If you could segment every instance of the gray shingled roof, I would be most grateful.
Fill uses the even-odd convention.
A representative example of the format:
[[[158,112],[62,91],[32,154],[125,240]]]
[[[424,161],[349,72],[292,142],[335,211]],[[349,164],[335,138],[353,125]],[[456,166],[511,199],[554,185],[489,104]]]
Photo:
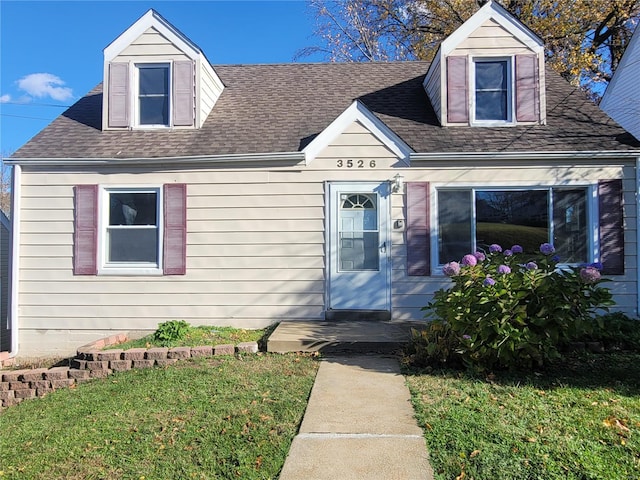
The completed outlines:
[[[419,153],[476,152],[501,152],[631,150],[639,148],[640,144],[576,89],[571,86],[553,71],[547,70],[547,125],[494,128],[441,127],[422,87],[422,82],[429,65],[425,62],[396,62],[390,63],[277,64],[273,65],[221,65],[213,67],[225,85],[224,91],[201,129],[168,131],[101,131],[102,86],[98,85],[15,153],[12,158],[144,158],[286,152],[299,151],[324,129],[356,99],[360,100],[411,147]]]

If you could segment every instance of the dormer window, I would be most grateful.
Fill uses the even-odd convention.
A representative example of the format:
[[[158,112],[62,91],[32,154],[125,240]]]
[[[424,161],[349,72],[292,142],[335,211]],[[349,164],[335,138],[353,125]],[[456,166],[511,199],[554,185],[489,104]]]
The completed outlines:
[[[511,69],[511,63],[509,59],[476,58],[474,62],[474,79],[475,86],[474,90],[475,96],[474,120],[478,123],[491,122],[508,123],[512,120]]]
[[[153,10],[148,11],[104,50],[102,130],[188,129],[201,127],[223,91],[224,85],[199,48],[178,30]]]
[[[542,40],[497,2],[489,1],[442,42],[426,74],[423,85],[436,115],[442,126],[465,127],[491,127],[546,124],[544,45]]]
[[[169,115],[170,95],[169,76],[170,66],[167,64],[137,65],[138,81],[138,93],[137,97],[138,123],[141,126],[169,126]]]

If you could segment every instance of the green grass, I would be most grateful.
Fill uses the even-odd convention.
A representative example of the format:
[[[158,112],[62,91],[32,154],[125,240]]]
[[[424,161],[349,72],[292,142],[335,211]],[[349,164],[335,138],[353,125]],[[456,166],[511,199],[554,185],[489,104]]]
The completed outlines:
[[[94,380],[71,389],[57,391],[41,399],[27,401],[0,412],[0,477],[15,479],[232,479],[268,479],[277,477],[304,412],[318,365],[311,357],[288,355],[253,355],[237,359],[231,357],[188,360],[167,368],[134,370],[115,374],[104,380]]]
[[[185,346],[191,347],[208,345],[235,344],[246,342],[261,341],[263,337],[268,336],[266,329],[254,330],[241,329],[229,327],[209,326],[200,326],[194,327],[190,326],[186,335],[184,338],[168,343],[159,342],[155,339],[153,334],[148,335],[139,339],[131,340],[124,343],[110,346],[106,348],[113,349],[146,348],[164,346],[170,347]]]
[[[625,480],[640,479],[640,354],[616,353],[576,357],[543,371],[517,374],[502,373],[485,379],[450,370],[427,373],[409,372],[407,378],[419,423],[424,428],[431,460],[437,479],[493,480],[510,479],[580,479]]]

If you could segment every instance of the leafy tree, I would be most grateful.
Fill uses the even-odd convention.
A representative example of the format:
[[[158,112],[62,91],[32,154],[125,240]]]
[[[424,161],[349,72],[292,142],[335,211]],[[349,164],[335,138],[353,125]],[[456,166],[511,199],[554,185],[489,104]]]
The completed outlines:
[[[2,154],[0,157],[0,209],[8,216],[10,215],[11,199],[11,167],[4,162],[4,158],[10,156],[10,154]]]
[[[474,13],[486,1],[454,0],[312,0],[308,3],[316,18],[315,36],[319,38],[321,44],[298,51],[297,59],[318,53],[331,61],[367,61],[430,60],[441,42]],[[596,97],[600,95],[616,67],[640,18],[640,0],[504,0],[501,4],[541,37],[546,44],[548,64],[575,85],[581,85]]]

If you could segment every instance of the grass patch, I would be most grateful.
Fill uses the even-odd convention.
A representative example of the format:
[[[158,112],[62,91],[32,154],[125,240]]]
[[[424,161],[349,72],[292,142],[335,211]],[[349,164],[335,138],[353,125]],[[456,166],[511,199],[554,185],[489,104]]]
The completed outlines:
[[[251,330],[229,327],[207,326],[189,326],[184,337],[173,341],[160,341],[156,339],[153,333],[142,338],[128,341],[124,343],[106,347],[106,349],[121,349],[138,348],[163,347],[171,347],[184,346],[193,347],[207,345],[236,344],[243,342],[260,342],[265,335],[266,329]]]
[[[317,369],[317,362],[310,357],[290,355],[250,355],[241,359],[229,358],[190,359],[165,369],[143,369],[117,373],[104,380],[95,380],[71,389],[59,390],[41,399],[28,401],[0,412],[0,470],[2,478],[21,479],[91,479],[106,478],[149,479],[190,478],[203,479],[224,478],[265,479],[277,477],[304,412]]]
[[[598,479],[619,480],[640,479],[640,354],[615,353],[599,355],[582,354],[538,372],[495,374],[486,379],[451,370],[434,371],[430,373],[407,372],[407,379],[419,423],[424,429],[432,464],[438,479],[546,479]]]

